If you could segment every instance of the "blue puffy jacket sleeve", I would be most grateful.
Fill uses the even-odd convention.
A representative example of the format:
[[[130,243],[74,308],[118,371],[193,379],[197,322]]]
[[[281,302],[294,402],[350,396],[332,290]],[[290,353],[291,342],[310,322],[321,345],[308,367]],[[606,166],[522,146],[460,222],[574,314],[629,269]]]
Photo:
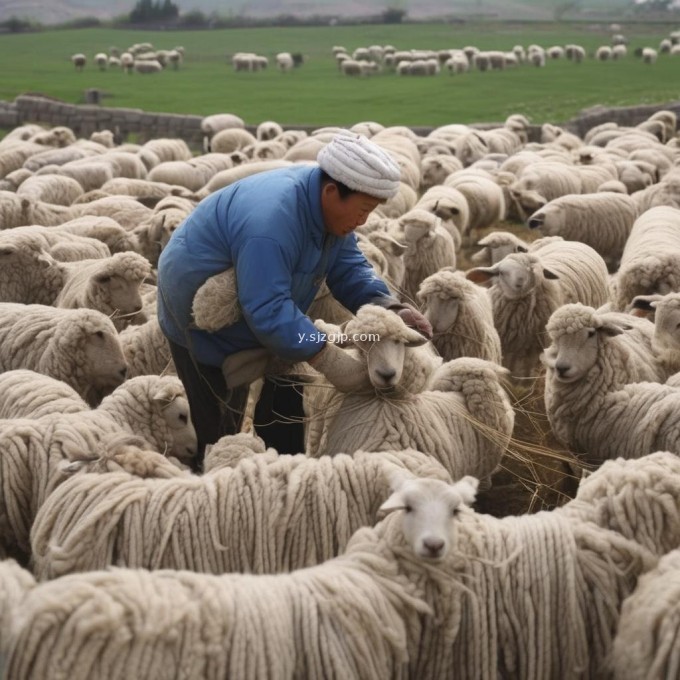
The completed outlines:
[[[235,265],[239,299],[246,322],[260,343],[282,359],[297,361],[309,359],[321,350],[325,342],[310,319],[300,310],[291,297],[291,285],[294,263],[279,241],[272,238],[259,237],[248,239],[239,250]],[[265,262],[267,284],[263,287],[263,266]]]
[[[335,261],[329,271],[326,280],[328,286],[335,298],[354,314],[363,304],[374,303],[379,299],[386,298],[398,302],[391,294],[385,283],[377,274],[357,245],[356,235],[352,234],[343,239],[343,244]]]

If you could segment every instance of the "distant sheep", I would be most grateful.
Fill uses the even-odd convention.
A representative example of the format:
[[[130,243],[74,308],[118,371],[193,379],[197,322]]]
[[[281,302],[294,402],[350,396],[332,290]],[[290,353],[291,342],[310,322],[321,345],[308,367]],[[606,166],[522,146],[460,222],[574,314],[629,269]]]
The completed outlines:
[[[76,71],[82,71],[86,65],[87,59],[85,55],[81,53],[78,53],[71,56],[71,60],[75,67]]]

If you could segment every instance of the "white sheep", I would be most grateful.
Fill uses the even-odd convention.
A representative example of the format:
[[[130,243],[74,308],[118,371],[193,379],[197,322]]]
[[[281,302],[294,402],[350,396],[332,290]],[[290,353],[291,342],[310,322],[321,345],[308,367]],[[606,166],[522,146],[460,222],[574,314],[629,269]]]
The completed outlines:
[[[622,255],[620,267],[617,274],[615,287],[612,293],[612,305],[615,310],[624,311],[636,295],[663,294],[680,291],[680,209],[664,206],[659,206],[644,212],[634,223]]]
[[[140,325],[131,325],[120,332],[119,339],[128,369],[127,377],[133,377],[141,375],[163,375],[176,373],[167,338],[163,333],[155,316]]]
[[[524,241],[511,232],[505,231],[494,231],[487,234],[484,238],[477,242],[477,246],[481,246],[481,249],[470,256],[470,260],[476,265],[481,266],[490,266],[499,262],[507,255],[511,253],[522,252],[528,252],[530,247],[528,243]]]
[[[409,657],[408,647],[418,647],[422,618],[430,611],[422,596],[400,572],[399,563],[405,559],[437,568],[455,540],[456,515],[475,499],[476,479],[465,479],[452,486],[438,480],[401,480],[384,507],[391,510],[406,497],[413,512],[388,519],[388,524],[404,527],[391,542],[361,534],[349,553],[312,568],[271,576],[233,574],[217,576],[179,571],[118,570],[72,575],[31,588],[30,578],[16,575],[15,565],[9,581],[16,590],[29,589],[23,598],[16,593],[3,598],[12,608],[8,614],[9,630],[2,637],[7,653],[7,672],[17,678],[25,676],[25,664],[41,674],[43,668],[73,676],[76,667],[89,675],[176,673],[179,667],[192,677],[216,678],[234,674],[243,679],[342,676],[365,680],[401,676]],[[91,640],[92,616],[85,611],[97,607],[98,654],[92,655],[63,632],[76,628],[85,639]],[[59,612],[55,613],[55,586],[61,594]],[[168,617],[168,611],[184,613],[180,618]],[[117,607],[103,607],[103,602],[117,602]],[[62,653],[61,644],[68,644],[69,653]],[[167,653],[169,643],[176,653]]]
[[[434,456],[455,479],[469,473],[486,479],[494,471],[509,440],[514,420],[514,413],[500,382],[505,371],[493,363],[470,357],[459,358],[436,368],[437,364],[428,347],[409,348],[407,343],[423,343],[417,333],[406,328],[398,316],[372,305],[365,305],[345,327],[345,333],[354,338],[356,370],[367,371],[367,388],[357,393],[338,393],[330,397],[334,402],[316,417],[324,420],[321,428],[310,425],[315,435],[308,439],[308,455],[334,454],[359,450],[388,450],[408,447],[427,452]],[[372,340],[377,335],[381,341]],[[361,342],[360,337],[370,338]]]
[[[20,226],[36,225],[53,226],[74,218],[74,210],[80,206],[61,206],[32,200],[18,196],[14,192],[0,191],[0,223],[4,229]]]
[[[649,680],[653,678],[671,678],[677,675],[680,667],[679,630],[680,598],[680,550],[676,549],[661,558],[655,568],[641,576],[633,593],[624,600],[611,655],[611,665],[617,680]]]
[[[36,174],[21,183],[17,190],[18,196],[34,201],[41,201],[58,205],[69,206],[84,193],[83,187],[73,178],[61,175],[43,174]]]
[[[490,177],[485,177],[475,172],[463,170],[452,174],[444,182],[445,186],[453,187],[465,196],[469,211],[469,219],[463,231],[464,236],[474,230],[481,230],[495,225],[506,217],[505,197],[502,188]]]
[[[162,71],[163,67],[158,60],[152,59],[146,60],[142,60],[136,59],[134,62],[134,71],[140,74],[147,74],[158,73]]]
[[[417,201],[413,207],[430,212],[442,219],[442,225],[450,234],[453,239],[456,252],[460,249],[462,242],[461,234],[465,232],[470,218],[470,210],[465,196],[455,188],[442,185],[435,185],[426,191]],[[396,216],[401,216],[406,210]]]
[[[447,472],[427,455],[414,451],[367,453],[310,459],[301,454],[280,456],[273,449],[266,450],[261,440],[241,434],[221,439],[208,451],[204,476],[173,476],[164,480],[142,479],[129,466],[129,456],[143,462],[147,453],[140,449],[127,451],[128,464],[120,462],[125,473],[109,475],[79,473],[62,485],[41,508],[34,523],[31,541],[32,553],[37,575],[45,578],[115,566],[155,569],[185,569],[216,574],[232,572],[277,573],[312,566],[341,554],[353,533],[362,526],[374,525],[381,502],[389,495],[389,472],[406,469],[415,475],[450,481]],[[167,510],[170,497],[176,510],[163,517],[154,517],[152,508],[160,501]],[[180,525],[171,518],[182,507],[191,509],[191,520]],[[255,512],[245,512],[244,498],[257,495]],[[88,473],[92,464],[86,459],[68,466]],[[107,498],[114,504],[79,502],[86,498]],[[57,521],[67,507],[73,510],[66,522]],[[107,458],[115,457],[117,452],[108,445]],[[163,543],[155,539],[159,531],[167,535]],[[113,561],[111,547],[120,546]]]
[[[455,244],[449,232],[443,226],[440,218],[425,210],[415,208],[402,216],[398,221],[403,234],[401,239],[407,246],[403,256],[405,270],[402,287],[405,299],[415,301],[419,286],[423,280],[443,267],[456,267],[456,260]]]
[[[543,360],[547,367],[545,394],[546,411],[554,433],[559,441],[573,451],[585,454],[586,460],[596,464],[613,457],[635,458],[659,449],[680,452],[680,444],[673,414],[680,405],[680,390],[649,381],[663,381],[667,375],[651,348],[653,327],[650,321],[612,312],[599,315],[592,308],[581,305],[565,305],[551,316],[546,328],[552,343],[546,351]]]
[[[652,341],[652,348],[667,375],[680,371],[680,293],[671,293],[664,296],[659,295],[645,296],[636,296],[632,302],[633,310],[640,309],[653,312],[654,316],[654,333]]]
[[[75,390],[65,382],[31,370],[17,369],[0,373],[0,419],[27,418],[39,418],[50,413],[71,413],[85,411],[90,407]]]
[[[134,234],[124,229],[114,220],[105,216],[86,216],[70,220],[54,227],[48,227],[58,234],[67,233],[98,240],[107,246],[111,254],[133,251],[139,252],[140,247],[138,241]]]
[[[0,334],[1,339],[0,370],[5,371],[17,368],[31,369],[65,382],[75,389],[88,402],[94,404],[105,394],[123,381],[126,373],[126,365],[114,326],[106,316],[94,310],[63,310],[45,306],[1,303]]]
[[[470,269],[467,278],[476,283],[494,282],[489,291],[493,309],[494,323],[501,340],[503,363],[515,376],[524,377],[533,375],[538,365],[538,359],[545,344],[544,329],[551,314],[563,304],[578,301],[598,307],[607,301],[608,274],[604,261],[593,249],[582,243],[560,240],[532,246],[529,253],[512,253],[491,267]]]
[[[95,451],[105,435],[126,434],[140,436],[159,452],[166,452],[183,460],[191,458],[196,452],[196,435],[190,420],[189,408],[183,386],[177,377],[142,376],[128,380],[106,397],[96,409],[67,414],[53,413],[34,419],[25,418],[3,421],[0,430],[0,444],[4,453],[0,463],[0,480],[7,491],[0,499],[0,517],[3,530],[0,536],[0,543],[7,548],[28,554],[29,530],[38,509],[48,494],[64,477],[59,464],[75,455]]]
[[[76,71],[82,71],[86,64],[87,60],[86,56],[81,53],[76,53],[71,56],[71,60],[75,67]]]
[[[67,280],[54,303],[56,307],[73,309],[88,308],[100,311],[111,319],[115,328],[119,331],[128,326],[135,316],[142,308],[140,286],[151,274],[151,265],[147,259],[136,253],[127,252],[96,260],[85,260],[67,266]]]
[[[433,329],[433,345],[445,361],[465,356],[477,357],[501,364],[501,348],[500,339],[494,326],[491,302],[485,290],[467,280],[464,273],[447,270],[442,270],[426,278],[421,284],[417,296]]]
[[[561,236],[566,240],[579,241],[587,244],[602,256],[612,269],[616,269],[637,216],[635,206],[629,195],[603,193],[601,194],[569,195],[560,197],[551,201],[530,216],[527,223],[530,229],[538,229],[544,236]]]
[[[0,236],[0,247],[7,247],[15,245],[21,248],[30,244],[42,248],[44,252],[59,262],[70,262],[111,257],[108,246],[100,240],[84,235],[79,235],[59,225],[54,227],[34,226],[15,227],[9,230],[3,230]],[[50,267],[49,256],[43,262],[44,267]]]
[[[277,68],[282,72],[287,72],[292,70],[294,66],[294,62],[293,58],[291,54],[287,52],[281,52],[276,55],[276,59]]]
[[[230,185],[239,180],[257,173],[290,166],[292,162],[282,159],[276,159],[265,161],[254,161],[243,164],[217,172],[207,183],[202,190],[196,193],[196,197],[203,198],[217,190]]]

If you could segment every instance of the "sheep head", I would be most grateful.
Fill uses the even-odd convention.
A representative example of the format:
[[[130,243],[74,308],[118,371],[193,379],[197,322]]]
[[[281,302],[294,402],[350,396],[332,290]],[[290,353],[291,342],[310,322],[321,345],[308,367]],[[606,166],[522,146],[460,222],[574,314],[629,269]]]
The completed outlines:
[[[603,338],[619,335],[629,328],[623,321],[617,321],[611,314],[609,319],[604,315],[598,315],[593,308],[578,303],[564,305],[555,311],[550,318],[546,327],[552,343],[542,356],[543,363],[547,366],[549,375],[559,382],[566,383],[576,382],[585,376],[597,360]]]
[[[478,479],[467,476],[452,484],[434,479],[416,479],[409,472],[396,470],[391,475],[392,494],[383,504],[380,509],[383,514],[403,510],[402,527],[404,539],[418,557],[430,560],[439,561],[445,558],[454,540],[455,520],[462,511],[474,502],[478,485]]]

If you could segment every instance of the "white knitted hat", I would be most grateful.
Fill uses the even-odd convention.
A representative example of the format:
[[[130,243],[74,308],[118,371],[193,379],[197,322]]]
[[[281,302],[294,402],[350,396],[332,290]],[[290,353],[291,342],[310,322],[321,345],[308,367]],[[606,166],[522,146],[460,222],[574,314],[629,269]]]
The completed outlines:
[[[364,136],[346,131],[342,131],[336,134],[331,141],[318,153],[317,160],[321,168],[332,178],[352,189],[380,199],[388,199],[397,194],[399,188],[401,173],[398,165],[385,150]]]

